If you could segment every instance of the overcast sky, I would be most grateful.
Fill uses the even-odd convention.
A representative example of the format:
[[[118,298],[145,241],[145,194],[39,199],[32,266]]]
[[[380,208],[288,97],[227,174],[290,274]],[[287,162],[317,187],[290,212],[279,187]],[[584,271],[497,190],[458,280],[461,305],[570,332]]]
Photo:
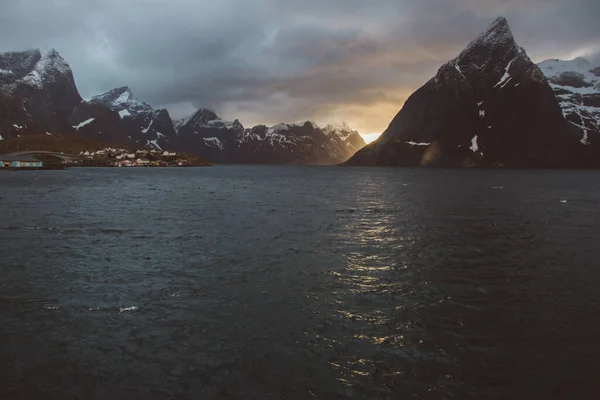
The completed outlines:
[[[140,99],[155,106],[168,108],[175,119],[200,107],[212,108],[225,119],[239,118],[245,126],[312,119],[320,124],[346,121],[365,134],[383,131],[410,94],[428,80],[444,62],[452,58],[496,17],[507,16],[516,39],[536,62],[549,58],[569,58],[585,55],[600,61],[600,0],[590,0],[102,0],[0,0],[0,52],[39,48],[44,51],[55,47],[72,67],[79,90],[84,98],[127,84]]]

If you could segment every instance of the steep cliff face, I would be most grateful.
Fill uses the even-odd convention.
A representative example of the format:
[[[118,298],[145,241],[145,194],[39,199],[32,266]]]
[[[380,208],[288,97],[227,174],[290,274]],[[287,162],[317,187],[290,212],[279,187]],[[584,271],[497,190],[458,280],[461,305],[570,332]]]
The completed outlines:
[[[68,123],[68,119],[77,105],[81,102],[81,98],[76,87],[71,69],[65,60],[55,50],[51,50],[43,56],[38,49],[29,51],[5,53],[0,54],[0,121],[0,135],[6,138],[15,137],[19,135],[41,133],[64,133],[72,130]]]
[[[435,76],[409,98],[402,109],[379,139],[359,152],[348,161],[348,165],[449,166],[478,167],[587,167],[595,164],[591,153],[582,147],[577,134],[566,121],[550,85],[541,71],[529,58],[524,49],[516,44],[506,19],[499,18],[483,33],[476,38],[457,58],[443,65]]]

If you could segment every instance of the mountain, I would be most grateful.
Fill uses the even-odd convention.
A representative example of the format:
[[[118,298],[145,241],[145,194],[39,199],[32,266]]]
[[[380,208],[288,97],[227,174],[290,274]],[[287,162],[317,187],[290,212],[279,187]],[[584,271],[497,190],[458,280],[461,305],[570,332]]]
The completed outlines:
[[[103,106],[88,104],[82,101],[75,84],[71,68],[56,50],[51,50],[43,57],[38,49],[19,52],[0,53],[0,137],[0,141],[24,135],[55,134],[71,134],[94,140],[119,144],[126,143],[125,129],[118,114]]]
[[[366,144],[361,136],[346,125],[336,127],[331,125],[324,129],[309,121],[303,123],[291,124],[282,123],[272,127],[260,125],[247,129],[237,120],[224,122],[213,110],[201,109],[192,115],[176,123],[176,127],[180,146],[188,151],[218,163],[305,164],[336,164],[344,161]]]
[[[92,140],[108,143],[114,145],[127,145],[132,143],[127,137],[126,128],[122,122],[119,113],[101,105],[92,104],[82,101],[74,110],[69,118],[69,124],[74,130],[72,134]]]
[[[51,50],[43,56],[38,49],[21,52],[0,53],[0,123],[0,135],[6,139],[24,134],[68,132],[73,130],[68,123],[69,117],[77,105],[81,102],[81,98],[76,87],[71,69],[64,59],[55,50]]]
[[[544,61],[538,65],[547,78],[558,99],[565,118],[581,130],[581,143],[585,145],[600,145],[600,66],[595,66],[583,58],[578,58],[568,61],[553,59]]]
[[[574,167],[587,167],[598,166],[597,152],[583,145],[578,130],[566,121],[552,89],[541,70],[529,58],[524,49],[516,44],[506,18],[498,18],[453,60],[443,65],[435,76],[413,94],[379,139],[359,152],[348,161],[347,165],[379,165],[453,167],[517,167],[521,168]]]
[[[126,86],[114,89],[108,92],[91,98],[85,102],[90,105],[97,105],[105,107],[117,113],[122,122],[124,134],[123,138],[134,145],[139,146],[145,146],[161,150],[171,149],[175,147],[177,139],[172,120],[167,110],[163,109],[155,110],[148,104],[135,97],[130,88]],[[108,138],[101,138],[106,141]]]

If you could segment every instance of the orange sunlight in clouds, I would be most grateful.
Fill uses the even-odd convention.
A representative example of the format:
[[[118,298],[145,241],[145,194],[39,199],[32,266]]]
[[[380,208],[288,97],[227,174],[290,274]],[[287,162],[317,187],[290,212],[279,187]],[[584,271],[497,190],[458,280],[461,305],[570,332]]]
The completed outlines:
[[[367,144],[368,144],[376,140],[381,134],[382,133],[372,133],[368,134],[361,134],[362,137]]]

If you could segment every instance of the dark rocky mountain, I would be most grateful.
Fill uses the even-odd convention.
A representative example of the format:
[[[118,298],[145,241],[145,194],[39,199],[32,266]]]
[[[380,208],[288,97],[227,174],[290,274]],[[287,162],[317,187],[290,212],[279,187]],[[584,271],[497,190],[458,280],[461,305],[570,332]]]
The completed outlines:
[[[506,19],[499,18],[483,33],[476,38],[457,58],[443,65],[435,76],[409,98],[402,109],[379,139],[359,152],[348,161],[347,165],[362,165],[494,167],[587,167],[598,166],[597,150],[581,144],[578,130],[566,121],[552,89],[541,70],[530,60],[524,49],[516,44]]]
[[[195,114],[178,122],[176,126],[180,147],[216,163],[300,164],[336,164],[344,161],[366,144],[361,136],[346,125],[339,127],[329,126],[323,130],[311,122],[296,124],[281,124],[271,127],[260,125],[246,130],[238,120],[225,121],[212,111],[200,108]]]
[[[87,139],[108,143],[112,145],[127,145],[131,143],[127,138],[125,127],[120,118],[119,113],[101,105],[91,104],[82,101],[74,110],[69,119],[69,124],[73,127],[75,135],[83,137]]]
[[[565,118],[581,131],[581,144],[596,146],[600,145],[600,67],[595,68],[589,61],[583,58],[578,58],[568,61],[554,59],[544,61],[538,65],[547,78],[558,100]]]
[[[72,72],[68,64],[55,50],[51,50],[43,56],[38,49],[29,51],[4,53],[0,54],[0,121],[0,135],[5,138],[9,138],[24,134],[55,133],[65,133],[73,130],[67,122],[72,112],[80,102],[81,98],[75,85]]]
[[[148,104],[137,99],[128,87],[120,87],[112,90],[104,94],[92,97],[87,103],[93,105],[99,105],[110,109],[118,113],[122,122],[124,132],[125,132],[124,138],[133,145],[150,147],[159,150],[166,150],[176,147],[177,136],[170,116],[167,110],[163,109],[155,110]],[[105,141],[111,138],[103,138]]]

